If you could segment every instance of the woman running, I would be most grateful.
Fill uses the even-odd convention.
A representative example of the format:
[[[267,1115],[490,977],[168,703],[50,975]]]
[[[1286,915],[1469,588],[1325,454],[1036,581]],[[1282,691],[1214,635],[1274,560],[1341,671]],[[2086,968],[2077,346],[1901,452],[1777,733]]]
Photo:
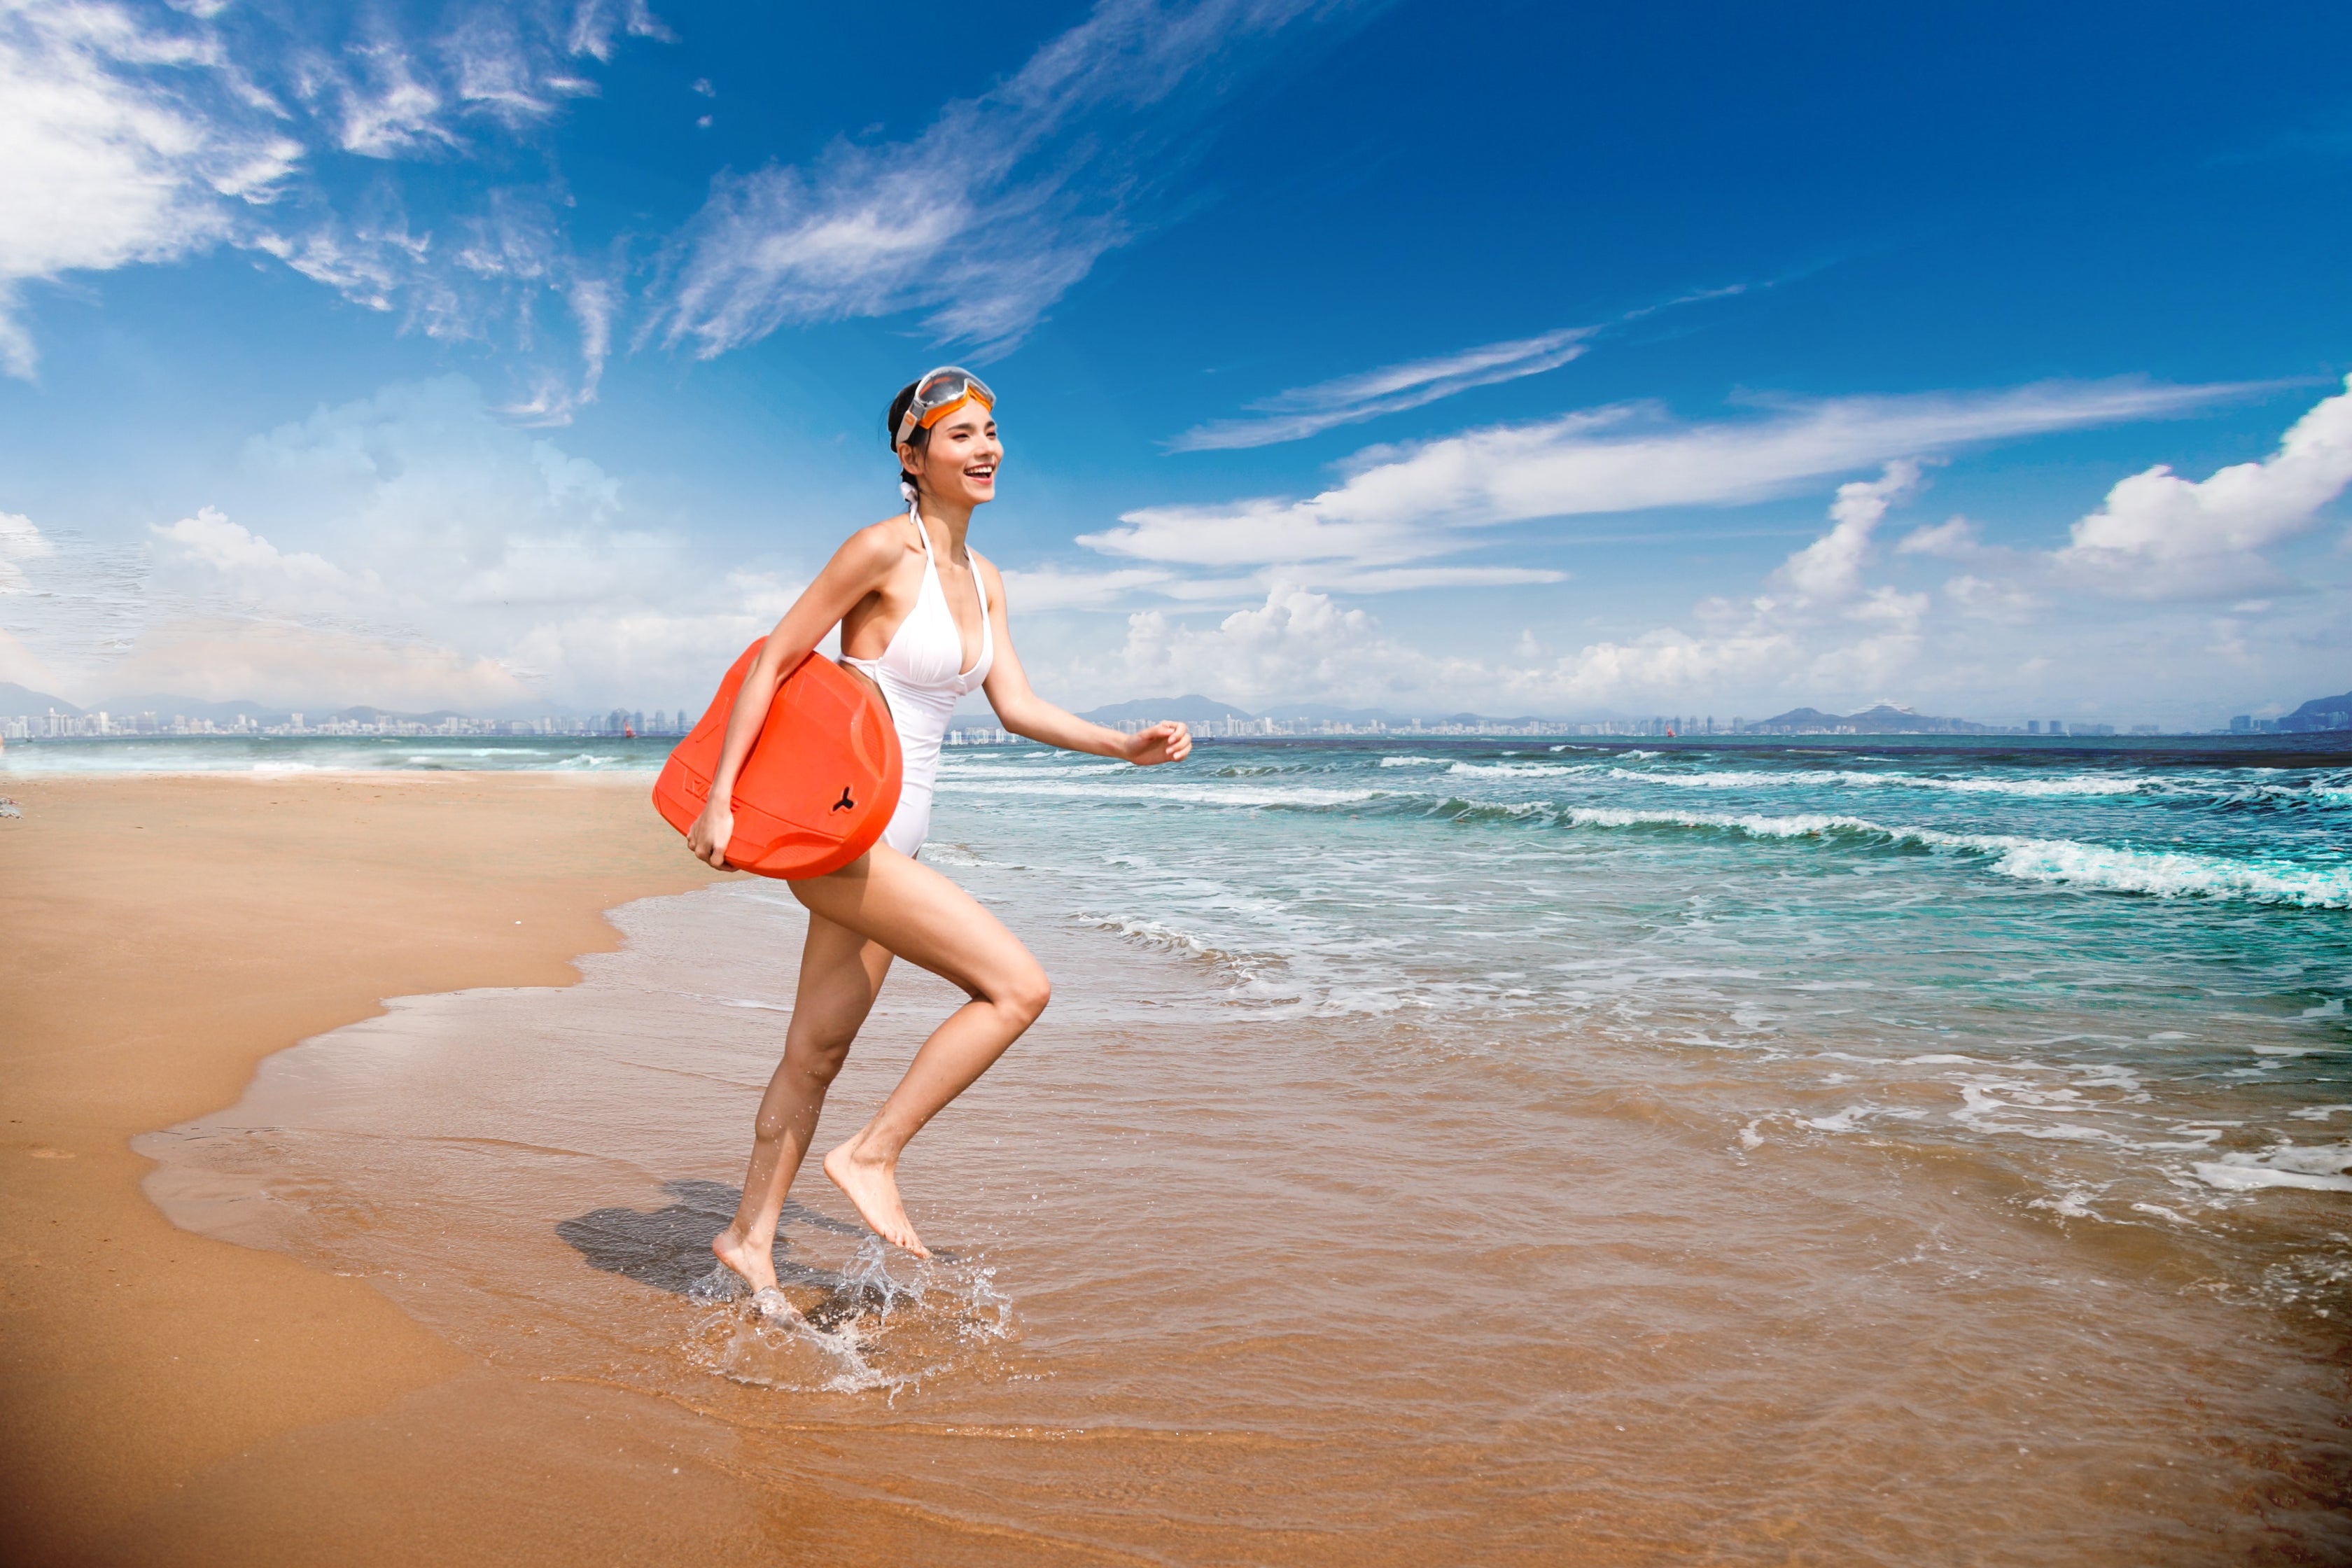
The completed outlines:
[[[693,853],[719,868],[731,836],[733,784],[762,728],[778,685],[837,623],[845,664],[872,679],[886,697],[902,745],[905,775],[898,805],[880,843],[844,869],[787,884],[811,915],[783,1057],[762,1098],[741,1202],[731,1225],[712,1241],[714,1254],[759,1292],[776,1288],[771,1248],[783,1202],[813,1138],[824,1101],[895,957],[903,956],[971,995],[925,1040],[902,1079],[870,1121],[824,1156],[823,1169],[879,1237],[919,1257],[929,1256],[906,1214],[894,1174],[908,1140],[995,1062],[1046,1006],[1051,986],[1037,961],[991,913],[948,879],[916,861],[928,832],[941,742],[958,700],[983,689],[1003,729],[1044,743],[1146,765],[1183,760],[1192,747],[1185,726],[1169,721],[1130,736],[1080,720],[1033,693],[1012,645],[1003,579],[994,566],[966,545],[972,510],[993,498],[1002,452],[990,390],[965,370],[945,366],[900,391],[886,418],[908,510],[853,534],[780,622],[739,689],[706,808],[688,834]]]

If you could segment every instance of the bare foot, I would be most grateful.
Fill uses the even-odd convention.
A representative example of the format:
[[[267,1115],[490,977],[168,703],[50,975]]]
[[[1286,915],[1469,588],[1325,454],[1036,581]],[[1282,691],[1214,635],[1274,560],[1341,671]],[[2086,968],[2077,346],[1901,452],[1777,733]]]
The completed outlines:
[[[718,1259],[747,1282],[756,1293],[774,1289],[777,1286],[771,1248],[755,1247],[731,1225],[712,1239],[711,1249]]]
[[[861,1152],[863,1131],[827,1153],[822,1164],[827,1177],[848,1196],[870,1228],[887,1241],[921,1258],[929,1257],[905,1212],[895,1180],[894,1163]]]

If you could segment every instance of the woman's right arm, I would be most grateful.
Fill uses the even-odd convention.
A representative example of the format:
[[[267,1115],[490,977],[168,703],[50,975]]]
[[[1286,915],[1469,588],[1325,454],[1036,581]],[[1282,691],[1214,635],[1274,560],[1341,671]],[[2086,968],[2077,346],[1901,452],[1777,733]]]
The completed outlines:
[[[882,584],[905,551],[888,522],[861,530],[845,543],[778,623],[738,689],[706,806],[688,833],[688,847],[698,858],[722,869],[732,825],[731,797],[736,780],[766,721],[777,688],[850,609]]]

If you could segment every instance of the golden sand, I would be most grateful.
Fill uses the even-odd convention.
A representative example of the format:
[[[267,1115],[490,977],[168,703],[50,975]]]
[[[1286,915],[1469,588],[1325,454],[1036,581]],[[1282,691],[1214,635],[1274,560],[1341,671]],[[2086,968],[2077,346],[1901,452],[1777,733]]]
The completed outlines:
[[[363,1282],[175,1229],[142,1195],[133,1135],[234,1103],[260,1059],[312,1035],[376,1014],[380,997],[491,985],[568,985],[572,956],[614,945],[602,910],[709,879],[643,803],[641,783],[530,776],[348,776],[296,780],[187,777],[10,781],[22,819],[0,819],[0,1255],[6,1262],[0,1352],[0,1527],[13,1561],[163,1563],[646,1562],[777,1549],[968,1552],[917,1519],[739,1476],[731,1430],[676,1404],[608,1387],[509,1374],[456,1351]]]

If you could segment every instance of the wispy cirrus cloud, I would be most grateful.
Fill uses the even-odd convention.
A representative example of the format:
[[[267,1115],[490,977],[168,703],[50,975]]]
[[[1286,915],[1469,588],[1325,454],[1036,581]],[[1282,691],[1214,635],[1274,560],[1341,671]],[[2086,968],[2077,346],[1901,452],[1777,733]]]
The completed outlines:
[[[1748,293],[1759,286],[1743,283],[1705,289],[1625,312],[1610,323],[1558,329],[1529,338],[1506,341],[1356,374],[1286,391],[1245,405],[1255,417],[1213,421],[1189,430],[1166,444],[1176,452],[1247,448],[1306,438],[1326,430],[1423,406],[1464,392],[1547,372],[1583,356],[1604,331],[1669,310]]]
[[[121,6],[62,0],[14,0],[0,6],[0,371],[30,378],[38,359],[33,335],[22,314],[24,287],[73,273],[175,259],[229,239],[280,195],[303,150],[278,122],[268,97],[229,63],[220,40],[205,23],[168,13],[143,16]]]
[[[1226,90],[1275,59],[1291,35],[1377,8],[1381,0],[1105,0],[992,90],[947,104],[912,142],[872,146],[843,141],[809,164],[719,176],[704,206],[673,242],[650,300],[623,288],[626,256],[574,242],[572,201],[552,153],[567,105],[600,91],[595,76],[628,39],[672,37],[643,0],[495,0],[428,13],[397,6],[252,8],[174,0],[0,0],[0,372],[29,376],[37,357],[23,305],[27,284],[189,257],[227,244],[261,253],[412,331],[507,351],[519,384],[506,405],[514,416],[554,425],[593,396],[611,347],[642,312],[635,341],[684,344],[708,358],[793,322],[921,310],[937,333],[984,352],[1013,343],[1109,248],[1129,238]]]
[[[1331,428],[1422,406],[1474,388],[1498,384],[1557,368],[1585,353],[1600,327],[1575,327],[1390,366],[1288,391],[1247,405],[1258,417],[1212,422],[1181,434],[1168,444],[1171,451],[1192,451],[1246,448],[1301,439]]]
[[[792,324],[923,310],[934,333],[986,353],[1013,343],[1107,252],[1131,237],[1139,204],[1180,160],[1172,143],[1239,77],[1266,61],[1283,33],[1351,8],[1328,0],[1202,0],[1173,6],[1145,0],[1101,0],[1085,21],[1046,43],[1010,79],[982,95],[948,103],[913,141],[877,144],[839,141],[808,166],[774,164],[748,174],[723,174],[673,247],[666,299],[646,333],[709,359]]]
[[[1538,518],[1747,503],[1883,463],[1987,442],[2174,414],[2244,393],[2236,385],[2179,386],[2127,380],[2035,385],[1994,392],[1846,397],[1767,405],[1757,416],[1684,424],[1652,405],[1620,405],[1478,431],[1404,447],[1376,447],[1357,454],[1342,484],[1305,500],[1252,499],[1221,506],[1150,508],[1122,514],[1118,527],[1079,537],[1090,549],[1129,559],[1213,568],[1345,562],[1360,568],[1392,567],[1467,549],[1465,531]]]
[[[0,0],[0,371],[29,377],[38,356],[24,307],[27,284],[191,257],[226,243],[275,257],[299,273],[432,337],[498,342],[518,352],[529,388],[517,411],[556,423],[595,392],[618,306],[612,265],[576,255],[562,215],[564,193],[541,164],[519,178],[499,178],[516,150],[549,133],[567,102],[598,91],[587,69],[611,58],[622,38],[669,37],[642,0],[517,0],[454,9],[437,31],[405,30],[391,8],[270,10],[132,0]],[[545,352],[548,315],[569,320],[578,359],[560,372]],[[482,163],[489,176],[452,182],[437,171],[455,159]]]

